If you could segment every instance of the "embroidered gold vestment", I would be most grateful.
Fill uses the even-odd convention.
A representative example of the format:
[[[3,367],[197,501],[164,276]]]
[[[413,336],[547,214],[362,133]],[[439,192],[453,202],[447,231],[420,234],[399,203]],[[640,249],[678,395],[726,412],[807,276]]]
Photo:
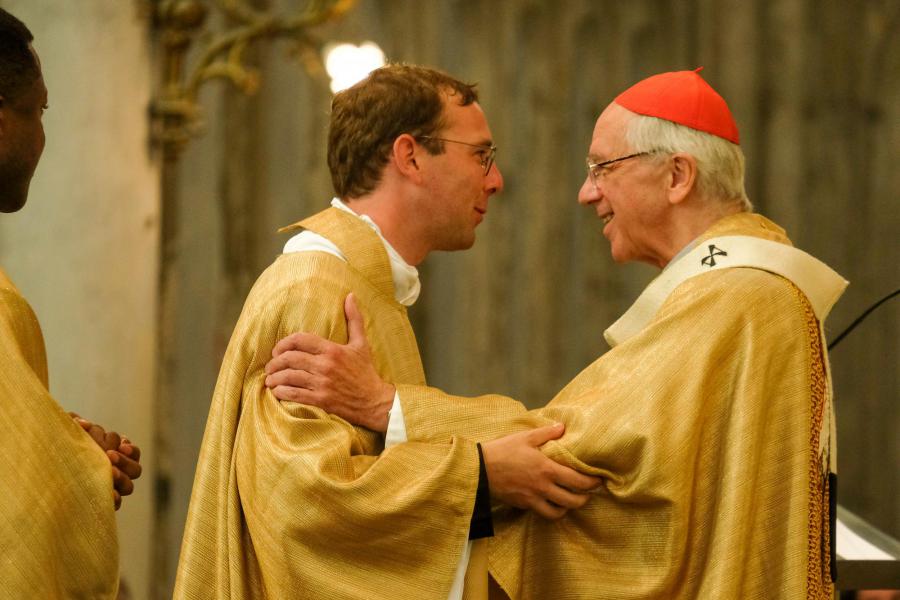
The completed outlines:
[[[604,484],[586,506],[557,521],[546,521],[530,512],[502,509],[495,511],[495,537],[488,542],[489,573],[511,598],[544,599],[833,598],[830,570],[829,489],[831,389],[820,325],[807,297],[788,279],[757,268],[725,268],[694,276],[675,287],[642,329],[588,366],[544,408],[529,412],[508,398],[489,396],[472,399],[449,396],[432,388],[398,385],[409,440],[442,442],[452,433],[483,440],[555,421],[566,423],[566,436],[545,446],[545,451],[562,462],[604,478]],[[738,214],[719,221],[701,237],[748,236],[790,244],[782,229],[759,215]]]
[[[177,599],[221,598],[328,599],[375,598],[446,599],[467,537],[477,487],[479,463],[475,442],[450,437],[437,444],[405,443],[383,450],[382,437],[306,405],[278,402],[264,386],[264,367],[277,340],[297,331],[310,332],[344,344],[347,336],[343,305],[347,293],[355,293],[378,372],[389,381],[424,385],[421,361],[405,307],[395,301],[389,259],[378,235],[358,218],[332,207],[296,225],[328,238],[348,261],[320,251],[283,254],[259,277],[247,299],[224,358],[210,410],[195,479],[174,592]]]
[[[0,432],[0,554],[0,597],[14,599],[110,599],[116,596],[118,585],[118,548],[112,489],[111,467],[105,454],[48,393],[47,365],[43,338],[36,316],[4,272],[0,269]]]

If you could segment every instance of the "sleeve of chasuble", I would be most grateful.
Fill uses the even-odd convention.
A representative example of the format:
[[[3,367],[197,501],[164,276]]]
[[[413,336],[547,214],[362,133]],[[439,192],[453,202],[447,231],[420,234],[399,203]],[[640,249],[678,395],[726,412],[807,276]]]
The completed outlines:
[[[53,399],[46,388],[46,365],[42,338],[33,313],[23,298],[7,289],[0,288],[0,431],[0,500],[0,597],[12,599],[51,598],[115,598],[118,581],[118,550],[112,491],[112,477],[108,459],[90,438]]]
[[[455,437],[439,444],[402,443],[382,451],[380,436],[306,405],[278,402],[264,386],[264,366],[276,341],[294,331],[311,332],[341,343],[347,340],[342,300],[350,290],[357,294],[370,339],[381,340],[386,334],[378,328],[389,327],[389,317],[380,320],[370,313],[369,290],[354,288],[346,266],[331,256],[308,253],[282,261],[275,271],[279,278],[261,278],[250,297],[231,344],[238,344],[245,358],[234,362],[228,371],[240,373],[242,402],[234,449],[237,484],[242,508],[266,590],[271,597],[352,598],[384,596],[391,593],[399,597],[446,598],[466,539],[476,494],[479,461],[475,443]],[[381,368],[391,359],[377,341],[372,349]]]
[[[582,372],[543,409],[502,416],[497,423],[482,426],[484,432],[520,427],[530,418],[565,422],[566,432],[553,449],[606,479],[596,498],[558,523],[548,523],[527,513],[512,513],[500,519],[491,557],[491,571],[511,597],[610,597],[633,598],[753,597],[802,597],[806,580],[811,424],[815,422],[814,405],[810,403],[810,331],[805,298],[786,279],[755,269],[728,269],[699,275],[678,286],[642,332],[606,353]],[[400,388],[410,440],[443,439],[453,428],[443,416],[437,391],[421,391],[419,398]],[[480,399],[453,399],[448,412],[458,414],[465,403],[478,415]],[[440,417],[432,421],[417,408],[417,400]]]
[[[693,401],[708,396],[707,390],[728,389],[729,382],[750,370],[769,369],[775,357],[801,355],[805,337],[796,334],[801,323],[797,293],[789,282],[776,275],[754,269],[732,269],[702,275],[689,280],[674,291],[645,329],[631,340],[606,353],[580,373],[544,407],[530,411],[513,399],[496,394],[469,398],[450,395],[428,386],[397,385],[397,391],[402,403],[408,438],[412,441],[445,441],[456,434],[480,441],[555,422],[566,423],[564,438],[545,444],[545,451],[556,459],[582,471],[621,480],[622,470],[634,470],[651,440],[668,439],[677,431],[666,431],[667,423],[679,423],[678,412],[704,404]],[[750,330],[766,337],[765,341],[745,337]],[[751,344],[757,351],[752,355],[745,352]],[[659,431],[649,431],[650,424],[662,427]],[[665,395],[671,395],[673,402],[664,402]]]

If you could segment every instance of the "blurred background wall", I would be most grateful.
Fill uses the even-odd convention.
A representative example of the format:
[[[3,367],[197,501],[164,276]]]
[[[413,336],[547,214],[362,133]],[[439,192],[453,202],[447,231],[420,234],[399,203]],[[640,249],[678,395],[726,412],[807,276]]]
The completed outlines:
[[[822,259],[852,282],[826,324],[830,340],[867,306],[900,285],[900,4],[891,0],[860,0],[838,3],[809,0],[637,0],[629,2],[582,0],[361,0],[343,21],[315,30],[322,41],[377,42],[390,59],[433,65],[477,83],[497,145],[507,191],[493,200],[472,251],[431,256],[422,267],[423,295],[411,313],[431,383],[457,393],[503,392],[538,407],[607,347],[601,333],[626,308],[656,272],[647,266],[613,264],[596,215],[576,204],[592,127],[599,112],[625,87],[655,72],[704,66],[703,76],[727,99],[738,122],[748,166],[748,191],[758,210],[783,225],[797,245]],[[261,73],[261,88],[250,98],[222,83],[204,86],[205,130],[188,144],[175,170],[179,233],[165,264],[172,276],[172,332],[165,386],[171,411],[160,420],[153,401],[158,284],[160,162],[148,145],[147,109],[160,68],[159,37],[151,31],[150,0],[6,0],[0,3],[31,26],[45,69],[51,108],[44,119],[49,143],[24,212],[0,220],[0,262],[32,301],[44,327],[49,349],[52,390],[63,404],[129,435],[145,449],[146,474],[122,511],[123,569],[136,598],[169,597],[202,432],[218,367],[245,293],[286,241],[274,230],[327,206],[332,194],[324,158],[330,97],[327,76],[284,42],[256,45],[248,56]],[[900,537],[900,419],[898,385],[900,314],[895,300],[871,317],[831,355],[839,424],[840,502],[888,532]],[[299,9],[304,0],[257,0],[247,3],[280,14]],[[229,25],[210,0],[210,32]],[[158,471],[153,439],[167,439],[159,454],[167,468]]]

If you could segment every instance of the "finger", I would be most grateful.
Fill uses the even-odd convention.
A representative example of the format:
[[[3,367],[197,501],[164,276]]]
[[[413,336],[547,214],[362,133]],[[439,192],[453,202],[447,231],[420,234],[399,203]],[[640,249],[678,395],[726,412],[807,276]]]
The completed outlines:
[[[594,476],[586,475],[566,466],[557,464],[554,470],[554,479],[557,484],[575,492],[587,492],[595,489],[602,484],[602,478]]]
[[[294,351],[285,351],[280,354],[274,356],[274,349],[273,351],[273,358],[268,361],[265,367],[264,371],[267,375],[278,371],[291,368],[290,363],[291,359],[289,355]]]
[[[265,385],[270,388],[274,388],[278,386],[286,386],[314,390],[315,377],[307,371],[291,369],[289,370],[281,370],[267,376],[265,380]]]
[[[128,477],[132,480],[140,478],[143,469],[141,464],[137,461],[125,456],[121,455],[121,459],[118,467],[123,470]]]
[[[132,460],[136,462],[140,461],[141,452],[139,447],[133,444],[127,440],[123,440],[123,442],[118,449],[119,453],[124,455],[128,457]]]
[[[543,517],[550,520],[556,520],[561,518],[566,514],[567,509],[553,504],[545,500],[538,500],[531,507],[534,512]]]
[[[346,297],[344,306],[345,314],[347,320],[348,340],[348,345],[364,347],[368,345],[365,331],[364,320],[362,315],[357,306],[354,294],[350,293]]]
[[[133,480],[139,478],[142,472],[142,467],[137,461],[132,459],[118,451],[111,450],[106,452],[112,464],[121,471],[129,478]]]
[[[92,423],[86,419],[85,419],[78,414],[74,412],[70,411],[68,413],[70,417],[75,420],[86,432],[92,424]]]
[[[270,360],[267,364],[265,370],[268,375],[279,371],[293,369],[311,371],[316,359],[316,355],[301,351],[291,350],[285,352]]]
[[[114,450],[118,448],[121,444],[121,438],[117,432],[111,431],[105,433],[103,447],[107,450]]]
[[[105,442],[105,436],[106,432],[103,428],[97,425],[91,423],[87,430],[87,432],[101,448],[106,449]]]
[[[591,495],[575,493],[559,486],[554,485],[549,488],[544,498],[553,504],[566,509],[574,509],[581,508],[589,499]]]
[[[130,478],[117,468],[113,466],[113,480],[114,490],[122,496],[130,495],[134,491],[134,486]]]
[[[86,432],[90,432],[90,428],[94,425],[90,422],[80,417],[73,417],[74,421]]]
[[[304,404],[321,408],[321,402],[310,390],[288,386],[277,386],[270,391],[278,400],[283,401]]]
[[[122,501],[121,495],[113,489],[114,504],[114,508],[116,511],[120,509]]]
[[[285,352],[290,351],[297,350],[314,354],[318,354],[322,352],[327,341],[315,335],[307,333],[294,333],[278,341],[272,351],[272,356],[275,357]]]
[[[534,429],[530,431],[526,432],[526,439],[531,445],[536,447],[542,445],[548,441],[560,438],[565,433],[565,426],[561,423],[554,424],[545,426]]]

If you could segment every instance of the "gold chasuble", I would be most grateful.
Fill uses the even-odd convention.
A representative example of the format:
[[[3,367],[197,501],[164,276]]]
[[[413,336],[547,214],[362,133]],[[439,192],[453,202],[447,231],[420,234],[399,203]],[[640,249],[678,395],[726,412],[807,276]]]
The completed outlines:
[[[36,316],[4,272],[0,269],[0,432],[0,554],[0,597],[7,599],[115,599],[118,586],[118,549],[110,462],[103,451],[49,395],[44,342]]]
[[[446,599],[468,535],[478,480],[479,462],[475,443],[450,437],[437,444],[403,443],[383,451],[382,437],[308,405],[278,402],[264,386],[264,367],[277,340],[297,331],[310,332],[345,344],[347,336],[343,305],[347,293],[355,293],[378,372],[389,381],[424,385],[423,369],[405,307],[396,301],[388,256],[378,235],[359,218],[331,207],[296,225],[328,238],[347,257],[347,262],[323,251],[282,254],[257,280],[247,299],[224,358],[210,410],[193,489],[176,582],[175,598],[242,599]]]
[[[555,421],[566,423],[566,436],[544,447],[556,459],[604,478],[604,483],[587,505],[558,521],[547,521],[529,512],[506,509],[495,510],[495,537],[488,541],[489,573],[510,597],[532,599],[664,599],[833,598],[830,570],[829,467],[834,465],[831,389],[821,323],[846,283],[821,263],[791,247],[782,229],[762,217],[745,213],[722,219],[701,237],[697,246],[656,278],[663,285],[673,270],[692,271],[661,286],[655,281],[644,294],[659,297],[647,304],[645,296],[607,333],[617,345],[584,370],[543,409],[528,412],[518,403],[496,395],[472,399],[449,397],[435,389],[398,386],[410,441],[447,441],[451,432],[481,440]],[[774,267],[732,268],[756,264],[735,239],[794,258],[756,257]],[[784,265],[799,260],[800,269]]]

